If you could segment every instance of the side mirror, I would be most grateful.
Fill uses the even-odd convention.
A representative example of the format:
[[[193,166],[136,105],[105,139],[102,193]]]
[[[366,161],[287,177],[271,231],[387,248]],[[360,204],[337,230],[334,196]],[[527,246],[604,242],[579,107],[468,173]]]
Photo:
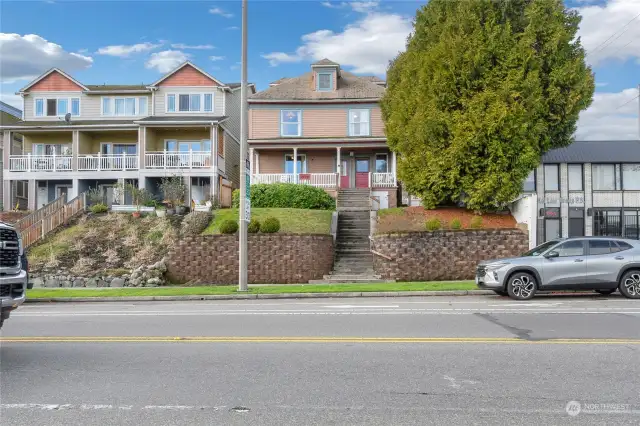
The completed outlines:
[[[559,257],[559,253],[556,251],[551,251],[544,255],[544,257],[548,259],[552,258],[556,258]]]

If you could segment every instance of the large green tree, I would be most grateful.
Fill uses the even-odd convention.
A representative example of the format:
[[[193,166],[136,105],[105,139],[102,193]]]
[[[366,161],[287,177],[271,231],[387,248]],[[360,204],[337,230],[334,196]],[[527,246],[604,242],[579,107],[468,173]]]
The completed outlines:
[[[421,197],[427,208],[463,201],[472,210],[488,210],[503,206],[517,196],[527,175],[539,164],[542,154],[550,149],[571,144],[579,113],[590,105],[594,89],[593,74],[585,62],[585,53],[576,34],[580,20],[576,12],[567,10],[560,0],[432,0],[418,11],[406,50],[392,61],[387,76],[388,87],[381,104],[389,146],[398,153],[398,174],[408,191]]]

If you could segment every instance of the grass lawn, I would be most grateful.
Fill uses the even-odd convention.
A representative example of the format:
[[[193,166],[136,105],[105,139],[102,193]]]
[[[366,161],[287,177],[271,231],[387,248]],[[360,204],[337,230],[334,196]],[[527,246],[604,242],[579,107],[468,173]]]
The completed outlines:
[[[276,217],[280,221],[281,227],[279,233],[288,233],[301,234],[306,233],[329,234],[330,230],[332,212],[327,210],[316,210],[283,208],[251,208],[251,217],[261,221],[270,216]],[[220,224],[227,219],[238,221],[238,209],[222,209],[218,210],[214,213],[215,217],[204,232],[206,234],[218,234]]]
[[[248,293],[253,294],[309,293],[346,292],[414,291],[437,291],[468,290],[477,289],[473,281],[453,281],[451,282],[417,282],[354,284],[320,285],[302,285],[250,286]],[[237,293],[237,286],[227,286],[174,287],[134,288],[77,289],[33,289],[27,291],[27,298],[33,299],[40,298],[69,297],[107,297],[140,296],[174,296],[197,295],[224,295]]]

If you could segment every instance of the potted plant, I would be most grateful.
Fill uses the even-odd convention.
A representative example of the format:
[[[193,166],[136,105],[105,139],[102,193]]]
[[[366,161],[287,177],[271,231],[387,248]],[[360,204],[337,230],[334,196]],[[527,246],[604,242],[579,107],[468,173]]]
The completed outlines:
[[[142,205],[147,205],[153,201],[153,195],[149,191],[144,188],[138,188],[137,186],[130,183],[127,183],[123,185],[118,184],[118,189],[130,194],[132,198],[133,203],[137,209],[131,214],[136,218],[140,218],[141,214],[140,210]]]
[[[166,216],[167,212],[166,208],[163,204],[156,206],[155,212],[156,212],[157,217],[159,217],[161,218]]]
[[[177,209],[179,214],[183,214],[187,210],[184,206],[184,201],[186,194],[186,186],[181,176],[174,175],[162,178],[162,181],[159,186],[163,193],[165,202],[167,205],[166,215],[171,215],[175,212],[173,209]]]

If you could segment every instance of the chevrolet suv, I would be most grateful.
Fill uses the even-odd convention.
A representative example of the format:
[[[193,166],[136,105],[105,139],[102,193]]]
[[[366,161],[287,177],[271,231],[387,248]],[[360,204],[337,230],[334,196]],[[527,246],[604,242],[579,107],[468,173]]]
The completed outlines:
[[[618,290],[623,296],[633,299],[640,299],[640,241],[609,237],[577,237],[579,238],[557,239],[546,242],[518,257],[484,261],[478,265],[475,280],[479,288],[492,290],[498,294],[518,300],[529,300],[539,291],[574,290],[593,290],[602,294],[610,294]]]

